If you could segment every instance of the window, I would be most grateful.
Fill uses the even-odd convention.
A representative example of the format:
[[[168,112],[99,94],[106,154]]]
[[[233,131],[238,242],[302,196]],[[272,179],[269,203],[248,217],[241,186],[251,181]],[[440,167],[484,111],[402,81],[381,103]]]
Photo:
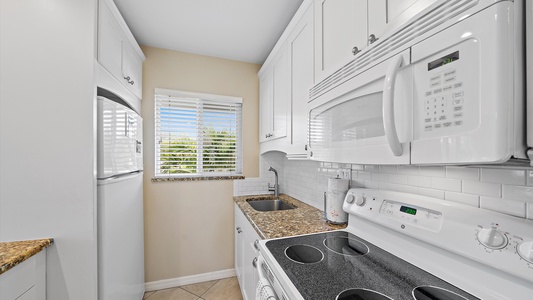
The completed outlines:
[[[242,175],[242,144],[241,140],[242,114],[242,98],[160,89],[155,89],[155,177],[208,177]]]

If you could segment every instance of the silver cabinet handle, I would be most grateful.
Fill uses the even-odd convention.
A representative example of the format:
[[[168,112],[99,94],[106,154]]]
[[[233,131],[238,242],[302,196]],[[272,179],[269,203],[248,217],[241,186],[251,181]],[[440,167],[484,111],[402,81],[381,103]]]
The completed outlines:
[[[257,262],[258,258],[256,256],[253,260],[252,264],[254,268],[257,268]]]
[[[369,45],[370,44],[371,44],[378,40],[374,34],[370,34],[368,38]]]
[[[241,227],[237,226],[236,229],[237,231],[241,230]]]
[[[236,231],[240,234],[241,232],[242,234],[242,230],[241,230]]]
[[[129,82],[131,85],[134,85],[134,81],[132,80],[133,81]]]
[[[129,82],[131,78],[129,77],[131,76],[128,76],[123,78]]]
[[[352,54],[355,55],[361,51],[357,48],[359,47],[357,47],[356,46],[352,48]]]
[[[259,245],[258,247],[259,243],[259,240],[255,240],[254,244],[254,248],[257,250],[259,250]]]

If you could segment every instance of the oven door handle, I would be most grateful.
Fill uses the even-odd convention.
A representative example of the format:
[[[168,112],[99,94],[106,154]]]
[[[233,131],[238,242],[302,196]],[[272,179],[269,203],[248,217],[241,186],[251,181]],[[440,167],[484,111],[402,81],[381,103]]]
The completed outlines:
[[[403,56],[399,55],[390,65],[385,77],[383,92],[383,118],[385,135],[392,151],[395,156],[401,156],[403,153],[403,148],[399,140],[395,124],[394,105],[394,93],[397,74],[403,62]]]

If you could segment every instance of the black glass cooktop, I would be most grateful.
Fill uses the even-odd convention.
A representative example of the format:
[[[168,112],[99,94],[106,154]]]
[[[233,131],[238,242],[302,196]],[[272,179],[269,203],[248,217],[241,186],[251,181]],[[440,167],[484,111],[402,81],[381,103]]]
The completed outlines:
[[[273,240],[266,243],[267,247],[282,268],[305,300],[381,299],[406,300],[479,300],[479,299],[446,282],[350,233],[343,231],[331,232]],[[317,262],[319,255],[314,251],[309,251],[314,258],[312,263],[296,263],[292,249],[315,249],[322,252],[323,258]],[[300,251],[298,259],[306,262],[306,251]],[[305,245],[298,247],[294,245]]]

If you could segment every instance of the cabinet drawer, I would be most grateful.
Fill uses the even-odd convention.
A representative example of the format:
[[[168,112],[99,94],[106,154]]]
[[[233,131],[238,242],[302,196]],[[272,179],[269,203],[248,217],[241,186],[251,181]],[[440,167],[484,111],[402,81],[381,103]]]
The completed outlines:
[[[44,279],[45,273],[40,270],[44,268],[45,255],[46,251],[42,251],[35,255],[6,272],[0,276],[0,299],[4,300],[25,299],[45,299],[43,298],[37,298],[36,293],[37,289],[35,285],[37,284],[44,283]]]

